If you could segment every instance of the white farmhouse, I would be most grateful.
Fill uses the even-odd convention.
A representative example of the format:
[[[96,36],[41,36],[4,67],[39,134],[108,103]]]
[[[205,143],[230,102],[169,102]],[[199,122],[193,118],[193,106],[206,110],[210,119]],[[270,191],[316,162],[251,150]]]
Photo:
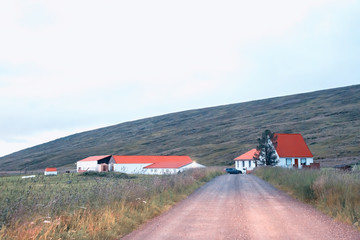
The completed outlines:
[[[276,133],[275,136],[277,140],[276,154],[278,162],[277,166],[285,167],[290,168],[301,168],[304,166],[310,166],[313,162],[313,155],[307,145],[301,134],[292,134]],[[255,167],[255,162],[253,158],[257,150],[253,149],[234,159],[235,163],[235,168],[242,171],[244,173],[247,171],[252,171]]]
[[[166,174],[172,174],[180,172],[187,169],[196,168],[202,168],[206,166],[193,162],[189,156],[121,156],[113,155],[109,163],[110,167],[116,172],[121,172],[131,174],[155,174],[159,175]]]
[[[287,134],[280,133],[276,134],[277,138],[277,142],[276,153],[278,157],[279,163],[276,165],[278,166],[290,168],[301,168],[304,166],[308,166],[315,161],[313,161],[313,155],[307,145],[301,134]]]
[[[100,156],[91,156],[81,160],[77,162],[77,172],[95,171],[98,172],[106,172],[110,170],[108,165],[111,158],[111,155],[104,155]]]
[[[254,169],[256,165],[254,159],[253,160],[254,154],[258,151],[255,149],[251,149],[251,150],[241,155],[234,159],[235,161],[235,168],[241,171],[244,173],[248,172]]]

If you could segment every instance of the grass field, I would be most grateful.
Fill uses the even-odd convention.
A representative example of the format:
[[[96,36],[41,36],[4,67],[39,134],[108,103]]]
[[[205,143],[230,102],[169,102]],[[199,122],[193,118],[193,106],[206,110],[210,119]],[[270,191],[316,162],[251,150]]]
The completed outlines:
[[[347,172],[332,169],[312,170],[304,170],[288,169],[277,167],[262,167],[253,172],[258,176],[269,182],[275,186],[287,192],[296,198],[308,203],[312,204],[325,213],[339,220],[355,226],[360,230],[360,171],[356,170]]]
[[[45,176],[39,175],[33,178],[23,179],[19,176],[5,177],[0,178],[0,239],[115,239],[131,231],[142,223],[166,210],[178,201],[184,198],[197,188],[214,177],[223,173],[220,168],[208,168],[188,171],[180,174],[161,176],[128,175],[119,173],[65,174],[54,176]]]

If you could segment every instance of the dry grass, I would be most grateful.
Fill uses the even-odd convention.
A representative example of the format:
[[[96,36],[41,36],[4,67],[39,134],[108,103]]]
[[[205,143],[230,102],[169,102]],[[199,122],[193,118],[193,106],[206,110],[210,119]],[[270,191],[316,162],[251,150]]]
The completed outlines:
[[[360,172],[345,173],[341,172],[332,172],[320,175],[313,184],[312,187],[317,200],[317,205],[320,209],[334,217],[341,220],[351,224],[355,224],[359,226],[360,220]]]
[[[312,204],[322,211],[333,217],[349,224],[352,224],[360,229],[360,171],[345,172],[331,169],[323,170],[304,170],[288,169],[276,167],[265,167],[263,168],[258,168],[255,172],[255,174],[279,188],[289,193],[293,196],[308,203]]]
[[[182,174],[167,176],[140,176],[135,179],[116,179],[116,184],[120,186],[121,191],[115,190],[118,195],[113,194],[111,197],[106,197],[105,193],[110,193],[111,190],[98,191],[95,199],[92,194],[88,194],[89,200],[87,204],[78,203],[76,194],[71,198],[73,202],[69,202],[63,205],[53,205],[53,207],[61,208],[54,211],[45,210],[35,211],[21,211],[21,216],[19,211],[13,212],[13,215],[8,215],[0,231],[0,239],[103,239],[116,239],[130,232],[143,223],[167,210],[178,201],[183,199],[197,188],[214,177],[222,173],[219,168],[208,168],[191,171],[187,171]],[[107,185],[115,179],[100,178],[95,181],[93,176],[88,179],[77,183],[78,186],[82,186],[87,180],[89,185],[93,184],[92,191],[101,189],[104,185],[103,182]],[[45,201],[51,205],[58,195],[49,198]],[[52,191],[52,188],[48,188],[48,195],[52,195],[57,191]],[[71,177],[75,179],[83,176],[76,175]],[[59,189],[63,187],[58,183]],[[116,187],[115,183],[110,189]],[[52,181],[57,180],[53,177]],[[26,201],[24,198],[24,206]]]

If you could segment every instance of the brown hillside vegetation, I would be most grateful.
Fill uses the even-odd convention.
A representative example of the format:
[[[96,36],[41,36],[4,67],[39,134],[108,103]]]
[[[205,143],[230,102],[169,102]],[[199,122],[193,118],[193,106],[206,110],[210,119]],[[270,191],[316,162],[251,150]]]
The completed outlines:
[[[0,170],[9,170],[40,169],[50,166],[59,167],[71,164],[90,155],[116,154],[123,155],[188,155],[201,164],[210,165],[221,165],[231,163],[233,158],[256,146],[256,140],[266,128],[274,132],[293,133],[301,133],[304,137],[315,157],[315,161],[321,161],[323,165],[336,165],[339,161],[355,162],[360,160],[360,85],[346,87],[242,103],[180,112],[129,122],[72,135],[8,155],[0,159]]]

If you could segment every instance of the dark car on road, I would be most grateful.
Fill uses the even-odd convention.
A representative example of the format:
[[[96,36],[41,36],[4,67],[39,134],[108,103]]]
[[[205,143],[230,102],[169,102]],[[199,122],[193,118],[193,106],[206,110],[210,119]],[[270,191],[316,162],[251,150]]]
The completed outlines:
[[[242,174],[242,172],[241,171],[234,168],[227,168],[225,169],[227,173],[232,174]]]

